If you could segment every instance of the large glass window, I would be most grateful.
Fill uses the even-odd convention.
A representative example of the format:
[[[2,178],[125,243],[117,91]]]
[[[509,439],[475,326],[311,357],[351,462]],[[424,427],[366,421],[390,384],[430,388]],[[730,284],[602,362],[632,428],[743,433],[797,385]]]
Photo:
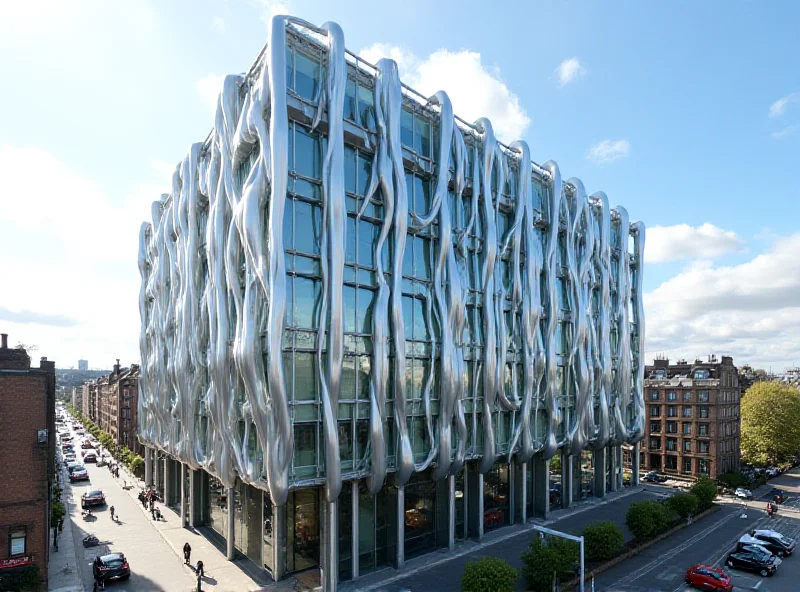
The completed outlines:
[[[348,580],[352,578],[352,538],[353,534],[352,523],[353,509],[352,498],[352,492],[353,482],[349,481],[342,484],[342,490],[339,497],[338,510],[339,560],[339,579],[343,581]]]
[[[265,492],[263,496],[263,506],[262,515],[263,519],[262,534],[263,547],[262,554],[263,566],[272,573],[274,573],[274,546],[273,523],[273,506],[270,495]]]
[[[683,462],[683,470],[682,468],[683,473],[691,473],[692,469],[692,459],[690,458],[684,458],[682,462]]]
[[[362,576],[392,562],[395,548],[390,536],[390,525],[394,508],[390,486],[386,484],[376,496],[370,493],[362,479],[359,483],[359,571]]]
[[[25,554],[27,550],[26,541],[27,534],[25,529],[19,529],[15,530],[12,530],[9,535],[9,556],[12,557]]]
[[[318,489],[302,489],[291,492],[287,504],[287,520],[288,524],[287,541],[287,568],[289,572],[295,572],[319,565],[319,535],[320,531],[319,516]]]
[[[317,466],[317,443],[316,439],[317,429],[317,424],[295,424],[294,429],[294,441],[295,447],[293,461],[296,476],[308,476],[316,474]]]
[[[225,538],[227,538],[228,508],[227,491],[222,482],[215,477],[209,475],[208,518],[208,524],[212,529]]]
[[[436,483],[430,479],[429,474],[415,474],[405,488],[405,555],[409,558],[422,554],[435,548],[436,516]]]
[[[509,469],[508,465],[498,463],[494,465],[492,469],[484,475],[484,532],[489,531],[495,528],[509,523]]]

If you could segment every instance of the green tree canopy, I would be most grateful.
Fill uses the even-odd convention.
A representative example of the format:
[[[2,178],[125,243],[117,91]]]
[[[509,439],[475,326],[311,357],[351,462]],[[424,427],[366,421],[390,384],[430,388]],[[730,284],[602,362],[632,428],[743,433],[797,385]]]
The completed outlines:
[[[760,465],[782,463],[793,459],[800,451],[800,390],[778,382],[759,382],[750,387],[741,400],[741,445],[743,460],[749,463]]]

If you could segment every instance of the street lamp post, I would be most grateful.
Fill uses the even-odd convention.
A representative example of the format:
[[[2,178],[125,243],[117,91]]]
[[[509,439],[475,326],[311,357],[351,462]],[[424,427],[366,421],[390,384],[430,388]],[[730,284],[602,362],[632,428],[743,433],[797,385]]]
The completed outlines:
[[[579,537],[558,531],[535,525],[533,529],[541,533],[559,537],[574,541],[580,543],[580,575],[579,588],[580,592],[585,592],[584,581],[584,572],[585,568],[584,559],[584,536]]]

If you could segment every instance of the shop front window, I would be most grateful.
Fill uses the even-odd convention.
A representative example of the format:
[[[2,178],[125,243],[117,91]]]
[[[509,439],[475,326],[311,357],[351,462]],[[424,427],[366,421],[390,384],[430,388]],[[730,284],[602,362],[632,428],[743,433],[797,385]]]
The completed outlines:
[[[289,572],[296,572],[319,565],[319,535],[320,531],[318,493],[317,489],[304,489],[291,492],[287,504],[287,520],[288,524],[287,543],[287,567]]]
[[[227,537],[228,506],[227,497],[227,490],[224,486],[221,481],[211,475],[209,478],[208,525],[215,531],[223,537]]]
[[[359,574],[364,575],[388,564],[393,558],[395,547],[390,536],[390,527],[394,505],[391,499],[390,487],[387,482],[377,495],[372,495],[363,480],[359,482]]]
[[[466,511],[465,504],[466,497],[465,496],[465,476],[466,472],[463,468],[455,478],[455,539],[464,539],[466,536],[464,525],[465,525],[465,515]],[[530,478],[530,471],[528,475]]]
[[[585,499],[594,495],[594,474],[595,470],[593,452],[585,449],[581,454],[580,459],[580,499]]]
[[[352,524],[352,493],[353,481],[342,483],[342,489],[339,497],[338,510],[339,560],[339,580],[344,581],[352,578],[352,537],[353,533]]]
[[[491,470],[484,477],[484,531],[487,532],[497,527],[503,526],[509,523],[509,466],[504,464],[495,464]]]
[[[405,549],[406,557],[411,557],[422,554],[435,548],[436,488],[436,483],[430,479],[428,475],[416,474],[405,487]]]

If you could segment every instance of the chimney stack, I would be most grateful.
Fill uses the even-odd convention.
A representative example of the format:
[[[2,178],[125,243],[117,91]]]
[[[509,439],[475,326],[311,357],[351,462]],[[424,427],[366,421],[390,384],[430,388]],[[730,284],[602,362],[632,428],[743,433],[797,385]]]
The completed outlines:
[[[3,332],[0,336],[2,345],[1,344],[2,349],[7,349],[8,345],[8,335],[4,333]]]

